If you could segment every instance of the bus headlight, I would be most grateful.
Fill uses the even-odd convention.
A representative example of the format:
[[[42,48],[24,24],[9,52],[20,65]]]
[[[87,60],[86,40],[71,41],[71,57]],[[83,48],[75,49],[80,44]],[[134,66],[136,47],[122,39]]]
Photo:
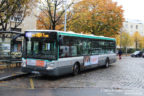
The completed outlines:
[[[47,67],[46,68],[47,70],[51,70],[54,69],[54,63],[47,63]]]

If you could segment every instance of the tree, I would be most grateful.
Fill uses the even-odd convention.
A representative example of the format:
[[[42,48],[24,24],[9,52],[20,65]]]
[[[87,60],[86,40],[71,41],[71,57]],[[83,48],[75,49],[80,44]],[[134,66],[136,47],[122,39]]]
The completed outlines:
[[[38,20],[37,21],[37,26],[36,24],[37,28],[38,29],[51,29],[51,25],[49,17],[48,19],[47,16],[45,16],[44,12],[42,12],[38,15],[40,16],[37,16]]]
[[[133,46],[133,37],[127,32],[124,29],[121,30],[121,34],[117,35],[115,37],[116,38],[116,44],[117,44],[117,46],[120,46],[120,49],[121,47],[124,48],[127,55],[127,48]],[[120,43],[121,43],[121,44]],[[120,45],[121,45],[121,46]]]
[[[73,10],[73,18],[69,21],[68,22],[68,29],[76,32],[80,32],[93,34],[98,35],[110,36],[111,37],[116,35],[119,34],[119,31],[122,26],[122,23],[124,19],[123,16],[123,11],[121,6],[117,6],[117,4],[116,2],[112,2],[112,0],[81,0],[81,1],[74,5]]]
[[[9,29],[8,27],[9,21],[11,17],[17,17],[16,19],[20,20],[18,21],[20,22],[15,22],[14,26],[12,27],[16,28],[21,24],[27,14],[31,11],[30,8],[35,1],[36,3],[36,0],[0,0],[0,7],[1,5],[0,10],[0,26],[1,30],[7,31],[5,30]]]
[[[121,43],[122,47],[126,50],[126,55],[127,53],[127,48],[133,45],[133,40],[131,36],[130,37],[129,33],[125,32],[122,32],[121,37],[122,35],[121,39]]]
[[[141,36],[139,45],[140,49],[143,49],[144,47],[144,36]]]
[[[37,26],[36,24],[38,30],[39,29],[53,29],[52,26],[52,22],[51,24],[50,17],[49,19],[47,15],[44,15],[48,12],[46,11],[44,12],[40,12],[39,16],[37,16]],[[56,23],[56,25],[54,29],[59,30],[63,30],[64,28],[64,22],[63,24],[64,20],[64,16],[62,16],[60,20]],[[71,19],[71,14],[69,11],[67,16],[68,18],[67,17],[68,21],[70,17]]]
[[[135,45],[136,51],[139,47],[140,41],[141,40],[141,36],[137,30],[133,35],[133,37]]]
[[[61,29],[62,26],[63,28],[64,18],[65,8],[64,4],[66,0],[42,0],[41,3],[42,6],[39,7],[41,11],[40,15],[38,16],[36,17],[38,17],[37,24],[37,28],[40,29],[50,29],[54,30],[57,29]],[[73,4],[74,0],[71,0],[73,1],[66,5],[67,9],[69,9]],[[70,16],[71,16],[69,11],[68,16],[68,20]]]
[[[116,35],[115,37],[117,46],[120,46],[120,35]]]

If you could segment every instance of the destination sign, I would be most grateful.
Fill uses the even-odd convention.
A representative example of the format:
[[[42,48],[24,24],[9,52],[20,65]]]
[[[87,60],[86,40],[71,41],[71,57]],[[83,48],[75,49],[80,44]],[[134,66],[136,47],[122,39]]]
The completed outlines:
[[[41,38],[39,37],[44,37],[48,38],[50,36],[48,34],[42,33],[35,33],[37,34],[32,34],[32,37],[36,37]]]
[[[44,38],[42,37],[46,38],[49,38],[49,34],[43,33],[36,33],[28,32],[27,34],[26,32],[26,37],[33,38],[31,37],[38,38]]]

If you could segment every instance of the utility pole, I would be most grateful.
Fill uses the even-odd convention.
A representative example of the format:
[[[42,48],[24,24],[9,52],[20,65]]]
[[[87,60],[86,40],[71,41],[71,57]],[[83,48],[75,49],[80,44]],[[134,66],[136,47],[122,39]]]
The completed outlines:
[[[66,31],[67,19],[67,0],[65,0],[65,19],[64,28],[65,33]]]

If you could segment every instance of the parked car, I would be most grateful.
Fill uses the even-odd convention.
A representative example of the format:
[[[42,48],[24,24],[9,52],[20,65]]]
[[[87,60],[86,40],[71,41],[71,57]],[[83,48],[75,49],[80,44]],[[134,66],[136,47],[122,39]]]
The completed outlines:
[[[142,56],[144,59],[144,53],[143,51]]]
[[[144,54],[140,51],[136,51],[130,55],[132,56],[130,57],[140,57]]]

